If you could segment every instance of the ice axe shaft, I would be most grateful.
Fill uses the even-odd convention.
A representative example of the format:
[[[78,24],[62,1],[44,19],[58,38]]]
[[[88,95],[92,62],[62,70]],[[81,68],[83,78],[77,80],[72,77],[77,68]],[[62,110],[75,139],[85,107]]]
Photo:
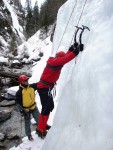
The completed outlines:
[[[82,25],[82,30],[80,34],[79,41],[80,44],[82,44],[82,36],[85,29],[89,30],[90,32],[90,29],[86,26]]]
[[[77,28],[75,33],[74,42],[75,43],[77,43],[77,34],[80,28],[82,31],[82,28],[81,27],[75,26]]]

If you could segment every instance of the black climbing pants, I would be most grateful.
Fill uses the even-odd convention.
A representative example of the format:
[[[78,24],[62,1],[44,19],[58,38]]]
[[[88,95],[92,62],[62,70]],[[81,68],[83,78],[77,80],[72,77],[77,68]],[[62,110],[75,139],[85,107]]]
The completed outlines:
[[[53,112],[51,111],[55,108],[54,107],[53,97],[51,93],[51,89],[49,88],[38,88],[38,92],[40,97],[42,108],[41,114],[45,115],[49,115],[51,113],[49,112]]]

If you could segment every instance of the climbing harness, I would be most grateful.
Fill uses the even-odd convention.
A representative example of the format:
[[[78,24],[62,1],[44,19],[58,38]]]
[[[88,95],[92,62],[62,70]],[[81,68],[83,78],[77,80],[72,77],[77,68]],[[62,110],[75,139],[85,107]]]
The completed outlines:
[[[40,78],[40,82],[41,82],[46,85],[54,87],[53,86],[57,83],[52,83],[45,81],[41,79]]]
[[[56,83],[53,88],[52,91],[52,95],[54,99],[56,95],[56,84],[58,83]]]
[[[31,106],[27,107],[23,106],[23,108],[28,108],[29,109],[35,105],[36,105],[36,102],[34,102]]]
[[[56,96],[56,82],[54,83],[47,82],[41,79],[40,82],[41,82],[46,85],[52,86],[52,90],[51,89],[50,87],[48,92],[48,95],[51,97],[50,95],[52,94],[53,98]],[[52,92],[51,92],[52,91]]]

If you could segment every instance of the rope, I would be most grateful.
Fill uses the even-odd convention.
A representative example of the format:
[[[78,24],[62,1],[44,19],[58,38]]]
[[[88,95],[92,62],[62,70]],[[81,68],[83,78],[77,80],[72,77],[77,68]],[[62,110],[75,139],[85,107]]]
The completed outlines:
[[[80,21],[85,7],[87,0],[85,0],[82,10],[80,16],[78,20],[77,27]]]
[[[20,128],[21,126],[20,131],[20,141],[22,144],[22,117],[21,115],[20,124]],[[21,145],[19,145],[20,149],[22,149]]]
[[[77,27],[80,21],[85,7],[87,0],[85,0],[81,13],[77,23]],[[73,76],[74,69],[72,70],[72,74]],[[72,40],[73,40],[75,34],[74,33]],[[75,64],[76,64],[76,57],[75,59]],[[72,44],[72,41],[71,42]],[[71,45],[71,44],[70,43],[70,45]],[[74,65],[74,66],[75,66],[75,65]]]
[[[71,13],[68,21],[63,34],[62,36],[59,44],[56,52],[57,52],[61,43],[67,28],[72,15],[75,8],[77,4],[77,0],[76,0],[75,4]],[[78,26],[79,23],[83,14],[83,13],[87,0],[85,0],[81,13],[76,26]],[[71,45],[73,39],[75,34],[74,34],[70,44]]]
[[[22,115],[21,117],[20,123],[21,127],[20,134],[20,139],[22,143]]]
[[[68,21],[63,34],[62,36],[59,44],[56,52],[57,52],[61,43],[65,33],[67,28],[72,15],[77,3],[77,0],[76,0],[75,4],[71,13]]]
[[[87,0],[85,0],[83,7],[81,12],[76,26],[78,26],[80,21],[83,14],[83,13]],[[70,46],[72,42],[74,37],[75,33],[74,34],[71,41]],[[75,30],[75,32],[76,32],[76,31]]]

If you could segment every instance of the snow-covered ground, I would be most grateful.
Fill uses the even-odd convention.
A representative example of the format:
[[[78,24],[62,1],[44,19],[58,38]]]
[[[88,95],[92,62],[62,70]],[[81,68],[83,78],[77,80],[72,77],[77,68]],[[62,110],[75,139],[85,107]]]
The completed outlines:
[[[39,139],[33,132],[34,140],[34,144],[26,139],[21,146],[16,148],[14,146],[11,150],[26,150],[24,149],[41,150],[76,150],[113,150],[113,100],[112,102],[113,94],[112,90],[113,88],[113,49],[112,51],[113,44],[112,40],[113,36],[113,0],[87,0],[83,14],[78,26],[84,25],[88,26],[91,31],[85,31],[83,35],[83,43],[85,44],[85,48],[83,52],[78,55],[77,59],[72,61],[63,68],[61,76],[58,82],[57,89],[57,95],[55,99],[55,105],[58,101],[58,105],[52,127],[44,140]],[[59,44],[65,29],[67,23],[74,6],[76,0],[68,0],[60,9],[58,13],[57,20],[57,24],[55,32],[54,41],[52,47],[52,54],[54,54],[59,48]],[[75,27],[78,21],[85,1],[79,0],[74,10],[60,46],[65,48],[63,50],[67,51],[71,43]],[[31,82],[38,80],[44,66],[40,67],[43,64],[39,61],[35,67],[34,65],[33,72],[33,77],[31,78]],[[50,45],[47,45],[46,51],[48,51],[51,47]],[[44,61],[42,60],[44,63],[47,58]],[[37,98],[38,101],[38,95]]]
[[[8,58],[5,58],[1,56],[0,58],[0,62],[3,63],[3,62],[8,63]]]
[[[35,141],[29,141],[27,137],[25,137],[22,139],[23,143],[19,145],[19,146],[15,148],[15,147],[9,149],[12,150],[27,150],[25,149],[30,150],[36,150],[34,149],[39,150],[42,148],[44,141],[44,140],[38,137],[35,133],[35,131],[33,132],[32,133],[34,140]]]

